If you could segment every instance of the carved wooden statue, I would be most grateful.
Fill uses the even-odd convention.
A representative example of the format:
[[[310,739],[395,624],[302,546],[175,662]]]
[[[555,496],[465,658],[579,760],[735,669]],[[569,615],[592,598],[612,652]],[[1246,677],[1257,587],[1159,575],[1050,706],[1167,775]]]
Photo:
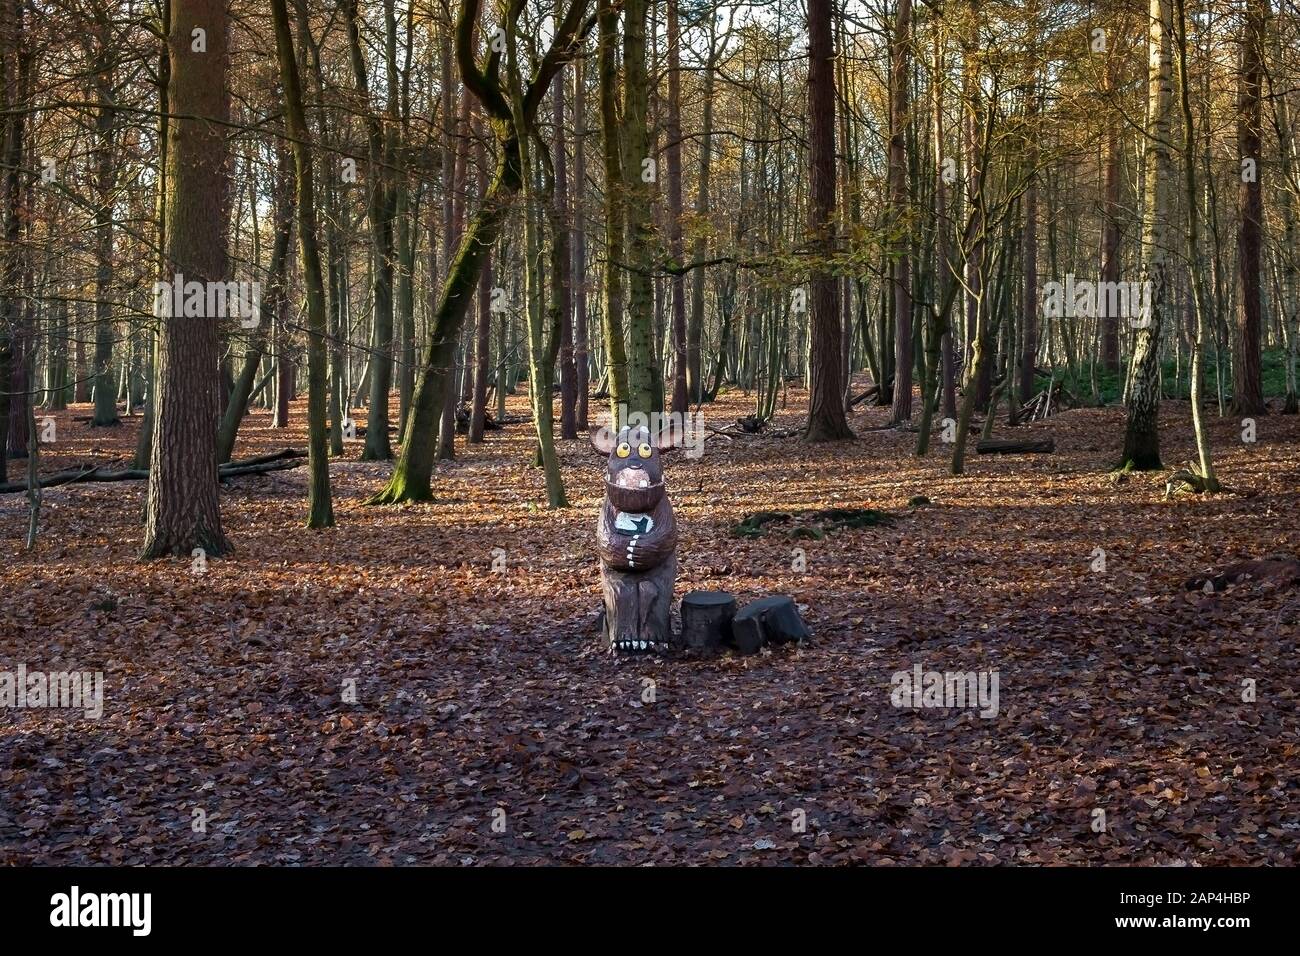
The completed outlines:
[[[603,643],[611,652],[623,654],[666,652],[671,638],[670,613],[677,568],[675,519],[664,483],[661,453],[676,445],[671,431],[652,436],[644,427],[629,427],[614,435],[606,428],[592,428],[591,437],[596,450],[609,456],[605,478],[606,494],[597,523],[597,548],[600,559],[605,609]]]

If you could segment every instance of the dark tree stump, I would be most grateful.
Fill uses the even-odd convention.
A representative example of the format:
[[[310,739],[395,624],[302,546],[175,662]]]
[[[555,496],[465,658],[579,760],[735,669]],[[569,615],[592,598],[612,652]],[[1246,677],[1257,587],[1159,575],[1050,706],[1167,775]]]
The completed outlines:
[[[755,654],[764,642],[783,643],[803,641],[811,635],[801,618],[793,600],[786,596],[774,595],[750,603],[737,613],[731,623],[732,644],[740,654]]]
[[[709,652],[719,650],[730,637],[730,624],[736,613],[738,603],[732,594],[718,591],[691,591],[683,597],[681,605],[682,632],[680,641],[686,650]]]

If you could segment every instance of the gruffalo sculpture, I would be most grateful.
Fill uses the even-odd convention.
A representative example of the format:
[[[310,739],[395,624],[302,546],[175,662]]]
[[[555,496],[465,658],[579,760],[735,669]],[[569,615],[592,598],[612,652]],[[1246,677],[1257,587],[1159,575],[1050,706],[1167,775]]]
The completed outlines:
[[[604,647],[617,654],[666,653],[671,639],[670,612],[677,568],[677,533],[672,506],[666,495],[661,454],[679,444],[675,433],[667,430],[653,436],[644,426],[623,427],[615,436],[606,428],[592,428],[592,447],[609,458],[605,479],[606,495],[597,521],[597,543],[604,595]]]

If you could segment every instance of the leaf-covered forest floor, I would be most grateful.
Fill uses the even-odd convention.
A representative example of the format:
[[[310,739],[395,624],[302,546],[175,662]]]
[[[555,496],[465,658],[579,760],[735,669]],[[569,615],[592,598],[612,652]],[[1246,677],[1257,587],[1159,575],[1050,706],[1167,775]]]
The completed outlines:
[[[1300,592],[1244,583],[1216,596],[1182,590],[1186,577],[1211,566],[1277,551],[1300,552],[1300,417],[1261,417],[1256,444],[1243,444],[1237,419],[1211,421],[1221,480],[1239,492],[1162,500],[1167,472],[1107,478],[1122,436],[1123,409],[1079,409],[997,436],[1054,435],[1055,455],[969,457],[967,477],[947,477],[947,447],[921,461],[911,455],[914,434],[880,430],[888,409],[855,409],[856,442],[818,447],[767,435],[710,438],[703,458],[671,460],[666,473],[680,528],[678,595],[695,588],[794,595],[815,635],[809,644],[708,661],[614,660],[599,652],[593,623],[600,592],[592,544],[602,468],[584,440],[561,448],[572,509],[548,513],[528,425],[510,425],[439,469],[436,503],[396,508],[363,507],[392,466],[356,462],[360,441],[331,466],[337,528],[305,530],[305,469],[235,479],[221,497],[233,555],[193,574],[190,558],[137,563],[144,483],[80,484],[46,490],[37,552],[25,555],[26,498],[0,495],[0,669],[103,671],[105,712],[98,721],[69,710],[0,709],[0,864],[825,863],[1207,864],[1300,862],[1297,683]],[[999,671],[999,714],[891,706],[891,676],[919,664],[927,671]],[[736,538],[730,528],[753,510],[857,505],[890,511],[895,524],[794,541],[779,526],[758,539]],[[57,444],[43,448],[42,469],[129,462],[138,423],[91,431],[79,406],[57,416]],[[260,410],[244,423],[236,459],[305,443],[301,403],[288,430],[273,430]],[[1194,455],[1187,403],[1162,406],[1164,460],[1175,468]],[[739,392],[705,410],[718,427],[751,410]],[[806,396],[792,390],[775,426],[798,423]],[[491,570],[496,548],[505,550],[505,573]],[[356,703],[341,702],[347,680],[355,680]]]

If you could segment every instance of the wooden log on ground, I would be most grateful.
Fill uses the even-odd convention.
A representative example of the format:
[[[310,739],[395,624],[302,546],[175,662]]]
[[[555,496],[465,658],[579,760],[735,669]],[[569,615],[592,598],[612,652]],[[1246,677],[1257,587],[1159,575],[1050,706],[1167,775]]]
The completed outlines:
[[[250,474],[261,474],[299,467],[306,462],[306,451],[287,448],[280,451],[220,465],[218,474],[220,480]],[[112,482],[138,480],[148,480],[148,469],[129,469],[107,470],[97,467],[63,471],[47,476],[39,481],[39,487],[46,488],[81,482]],[[27,481],[0,484],[0,494],[20,493],[28,491]]]
[[[880,392],[880,385],[873,385],[857,395],[851,398],[849,405],[850,409],[854,407]]]
[[[1291,554],[1271,554],[1260,559],[1239,561],[1189,578],[1184,585],[1185,589],[1191,591],[1219,592],[1225,590],[1228,586],[1251,580],[1281,588],[1300,584],[1300,559]]]
[[[733,646],[740,654],[754,654],[765,642],[778,643],[800,642],[812,636],[801,618],[794,602],[789,596],[774,595],[749,603],[733,617],[731,629]]]
[[[681,608],[682,631],[680,639],[681,646],[688,650],[708,653],[720,650],[724,644],[729,643],[731,622],[737,612],[737,602],[734,596],[725,591],[696,591],[688,592],[682,599]]]
[[[100,469],[94,467],[85,467],[61,471],[50,475],[39,481],[39,485],[42,489],[69,483],[85,480]],[[28,481],[10,482],[0,484],[0,494],[26,492],[28,488]]]
[[[307,454],[306,450],[289,448],[285,448],[279,451],[238,461],[234,461],[223,464],[220,468],[242,467],[286,460],[306,458]]]
[[[252,465],[248,464],[238,465],[228,468],[219,469],[219,480],[223,482],[230,478],[253,474],[265,474],[276,471],[293,469],[301,466],[306,463],[306,459],[290,459]]]
[[[1055,451],[1054,439],[989,439],[979,441],[976,448],[978,454],[1020,454],[1051,453]]]

